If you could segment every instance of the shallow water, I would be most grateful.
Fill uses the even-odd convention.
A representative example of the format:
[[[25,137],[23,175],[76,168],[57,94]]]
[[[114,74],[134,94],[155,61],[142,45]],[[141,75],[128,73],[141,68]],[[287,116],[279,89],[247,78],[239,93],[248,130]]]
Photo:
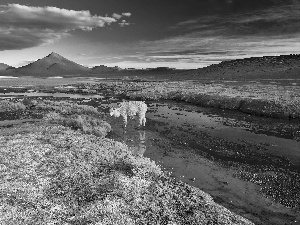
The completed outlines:
[[[82,99],[82,98],[86,99],[95,98],[104,98],[104,96],[100,95],[85,95],[77,94],[59,93],[50,93],[32,92],[18,93],[12,92],[9,92],[5,93],[0,93],[0,98],[10,98],[19,96],[30,97],[46,97],[61,98]]]
[[[300,220],[299,205],[291,200],[298,197],[300,186],[298,176],[295,185],[296,191],[293,187],[279,188],[267,195],[261,190],[266,186],[275,186],[270,180],[282,176],[288,179],[294,179],[294,173],[299,175],[300,165],[299,121],[291,121],[259,117],[231,111],[202,108],[184,103],[172,102],[148,102],[149,109],[146,115],[147,121],[146,127],[141,130],[137,129],[137,121],[130,121],[128,126],[124,131],[121,118],[112,119],[107,117],[113,127],[112,138],[123,142],[130,146],[135,154],[142,154],[160,164],[176,178],[195,186],[211,194],[216,201],[237,213],[248,218],[257,224],[297,224]],[[276,201],[269,196],[275,192],[282,193],[291,191],[291,196],[278,194]],[[240,167],[252,175],[241,179],[245,174],[239,177]],[[116,106],[116,101],[111,102],[106,106]],[[285,185],[285,179],[281,179],[279,186]],[[104,111],[109,110],[103,103]],[[286,207],[294,203],[293,208]],[[254,179],[260,175],[262,179]],[[290,171],[285,173],[281,171]]]
[[[95,95],[78,95],[59,93],[29,93],[25,95],[32,98],[43,97],[41,98],[69,99],[78,103],[91,105],[106,113],[106,120],[112,125],[113,131],[109,134],[110,138],[126,143],[135,154],[144,156],[154,160],[174,177],[199,188],[213,196],[214,200],[240,215],[250,219],[257,224],[298,224],[300,220],[299,202],[294,200],[300,195],[300,162],[299,121],[293,120],[291,121],[253,116],[234,111],[203,108],[182,103],[168,101],[160,102],[147,102],[148,107],[146,127],[137,129],[137,120],[129,120],[128,128],[124,129],[121,118],[112,118],[108,115],[108,111],[111,106],[116,106],[120,99],[111,93],[106,93]],[[295,181],[291,186],[286,180]],[[10,93],[12,97],[21,97]],[[266,191],[266,187],[271,189]],[[277,185],[278,189],[273,188]]]
[[[7,76],[0,76],[0,79],[15,79],[19,77]]]
[[[165,102],[148,102],[147,122],[145,128],[137,129],[137,121],[130,121],[126,129],[122,129],[122,118],[106,118],[112,125],[113,131],[110,137],[129,145],[134,153],[148,157],[164,167],[174,177],[199,188],[211,194],[216,201],[237,213],[248,218],[257,224],[296,224],[300,222],[299,200],[294,200],[300,197],[300,161],[299,120],[287,120],[259,117],[245,114],[235,111],[203,108],[183,103],[163,101]],[[108,112],[108,108],[117,104],[117,99],[109,99],[100,106],[104,112]],[[287,183],[290,179],[294,182]],[[266,187],[272,189],[266,191]]]
[[[198,107],[176,102],[169,102],[165,103],[151,103],[150,108],[147,114],[147,117],[160,122],[164,122],[165,126],[161,129],[173,128],[176,133],[176,128],[179,130],[191,133],[191,130],[208,134],[215,137],[223,138],[230,141],[244,143],[245,140],[264,145],[264,149],[257,149],[258,152],[262,151],[266,151],[270,154],[274,154],[278,156],[288,158],[293,164],[294,168],[300,168],[300,143],[296,141],[299,137],[299,121],[291,121],[253,116],[227,110],[218,110],[222,112],[217,112],[217,110]]]

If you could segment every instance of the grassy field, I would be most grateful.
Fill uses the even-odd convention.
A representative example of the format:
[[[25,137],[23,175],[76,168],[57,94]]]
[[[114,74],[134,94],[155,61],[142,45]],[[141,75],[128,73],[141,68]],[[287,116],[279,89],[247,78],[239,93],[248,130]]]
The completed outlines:
[[[89,79],[85,78],[44,78],[24,77],[19,77],[21,78],[11,79],[0,79],[0,87],[20,86],[34,86],[32,87],[41,86],[52,86],[77,83],[85,82],[85,83],[89,82]]]
[[[97,93],[97,90],[109,89],[113,89],[116,94],[121,94],[125,98],[143,100],[173,100],[184,101],[189,103],[206,107],[212,107],[224,109],[232,109],[251,114],[281,118],[300,118],[300,89],[298,80],[258,81],[216,81],[212,80],[174,81],[145,81],[141,78],[137,79],[128,79],[117,81],[113,81],[89,78],[52,78],[46,79],[34,78],[9,79],[1,79],[1,87],[33,85],[31,87],[40,87],[36,90],[51,90],[55,92],[64,90],[63,85],[71,84],[77,86],[79,90],[84,90],[88,93]],[[62,88],[54,90],[54,86]]]
[[[4,101],[0,101],[0,112],[7,112],[12,111],[25,110],[26,108],[26,107],[23,103],[19,102],[14,102],[3,100]]]
[[[63,85],[71,84],[78,87],[79,93],[84,93],[83,90],[87,93],[96,94],[98,90],[112,89],[116,94],[120,94],[125,98],[139,100],[171,100],[184,101],[193,104],[205,107],[213,107],[223,109],[230,109],[242,111],[242,112],[256,115],[291,119],[296,118],[300,118],[300,87],[296,80],[266,81],[213,81],[209,80],[195,81],[143,81],[143,79],[129,79],[117,81],[102,80],[82,78],[68,78],[58,79],[52,78],[48,79],[28,78],[22,78],[20,79],[9,79],[1,81],[1,85],[14,86],[21,86],[24,80],[26,86],[31,84],[39,90],[48,90],[54,92],[64,91]],[[54,90],[53,86],[62,88]]]
[[[26,107],[18,110],[36,110],[45,117],[39,122],[0,128],[0,174],[1,178],[0,191],[0,224],[145,224],[252,224],[251,222],[235,214],[215,203],[209,195],[199,190],[181,182],[176,182],[158,166],[147,158],[133,155],[126,145],[106,138],[106,134],[110,131],[110,126],[105,121],[101,121],[101,115],[93,107],[74,104],[66,102],[39,101],[31,104],[27,102]],[[13,113],[16,109],[12,106],[6,113]],[[99,127],[100,135],[91,128]]]
[[[291,85],[264,84],[260,83],[232,83],[228,84],[223,82],[211,82],[205,83],[196,81],[156,82],[119,82],[106,83],[108,87],[114,89],[117,94],[120,94],[129,99],[148,100],[173,100],[184,101],[189,103],[206,107],[213,107],[223,109],[230,109],[239,110],[246,113],[264,116],[283,118],[300,118],[300,87]]]

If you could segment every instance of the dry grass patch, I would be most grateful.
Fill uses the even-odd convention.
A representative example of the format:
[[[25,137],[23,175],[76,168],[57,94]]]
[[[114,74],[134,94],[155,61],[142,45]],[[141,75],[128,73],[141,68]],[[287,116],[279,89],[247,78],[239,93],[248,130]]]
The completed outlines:
[[[40,101],[36,103],[36,109],[39,109],[47,111],[52,111],[63,114],[63,115],[82,114],[98,116],[102,115],[97,110],[97,109],[91,106],[84,105],[80,105],[75,103],[64,101],[59,101],[43,100],[45,101]]]
[[[64,126],[69,127],[75,130],[80,130],[85,134],[91,134],[95,135],[99,137],[105,137],[111,130],[111,125],[106,122],[96,117],[85,115],[80,115],[76,114],[65,116],[55,112],[51,112],[47,114],[46,114],[44,118],[44,120],[50,123],[55,124],[59,124]]]
[[[5,100],[0,100],[0,112],[9,112],[18,111],[22,111],[26,109],[26,107],[23,103],[19,102],[15,102],[17,103],[11,101]]]

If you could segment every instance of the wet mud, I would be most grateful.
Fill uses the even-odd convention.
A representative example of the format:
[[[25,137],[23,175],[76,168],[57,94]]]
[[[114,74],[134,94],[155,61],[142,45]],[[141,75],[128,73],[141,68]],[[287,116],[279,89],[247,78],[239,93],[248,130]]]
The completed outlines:
[[[79,104],[85,104],[97,107],[99,111],[106,113],[105,120],[111,124],[112,130],[108,137],[127,144],[134,154],[148,157],[163,167],[166,172],[176,179],[181,180],[210,194],[216,202],[226,207],[232,211],[251,220],[256,224],[300,224],[300,163],[299,120],[290,121],[278,119],[259,117],[229,110],[211,109],[170,101],[146,102],[149,108],[146,115],[147,121],[145,127],[138,127],[138,120],[129,120],[128,126],[124,130],[122,118],[113,118],[108,115],[109,108],[122,100],[111,92],[103,92],[93,96],[79,95],[73,98],[69,96],[42,96],[43,99],[50,99],[75,101]],[[7,119],[27,119],[32,116],[28,111],[26,115],[16,116]],[[37,94],[29,98],[39,98]],[[14,96],[18,99],[22,96]]]

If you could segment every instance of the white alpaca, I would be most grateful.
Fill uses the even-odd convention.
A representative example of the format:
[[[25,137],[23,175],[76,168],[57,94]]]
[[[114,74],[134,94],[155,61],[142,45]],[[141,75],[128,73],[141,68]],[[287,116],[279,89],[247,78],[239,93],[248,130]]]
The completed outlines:
[[[130,116],[131,118],[135,118],[134,117],[137,113],[139,117],[139,126],[143,125],[144,126],[145,126],[146,120],[145,116],[147,109],[147,105],[142,101],[125,101],[121,103],[119,103],[118,108],[111,108],[110,111],[110,115],[113,116],[118,117],[121,115],[123,118],[125,128],[127,125],[127,116]]]

